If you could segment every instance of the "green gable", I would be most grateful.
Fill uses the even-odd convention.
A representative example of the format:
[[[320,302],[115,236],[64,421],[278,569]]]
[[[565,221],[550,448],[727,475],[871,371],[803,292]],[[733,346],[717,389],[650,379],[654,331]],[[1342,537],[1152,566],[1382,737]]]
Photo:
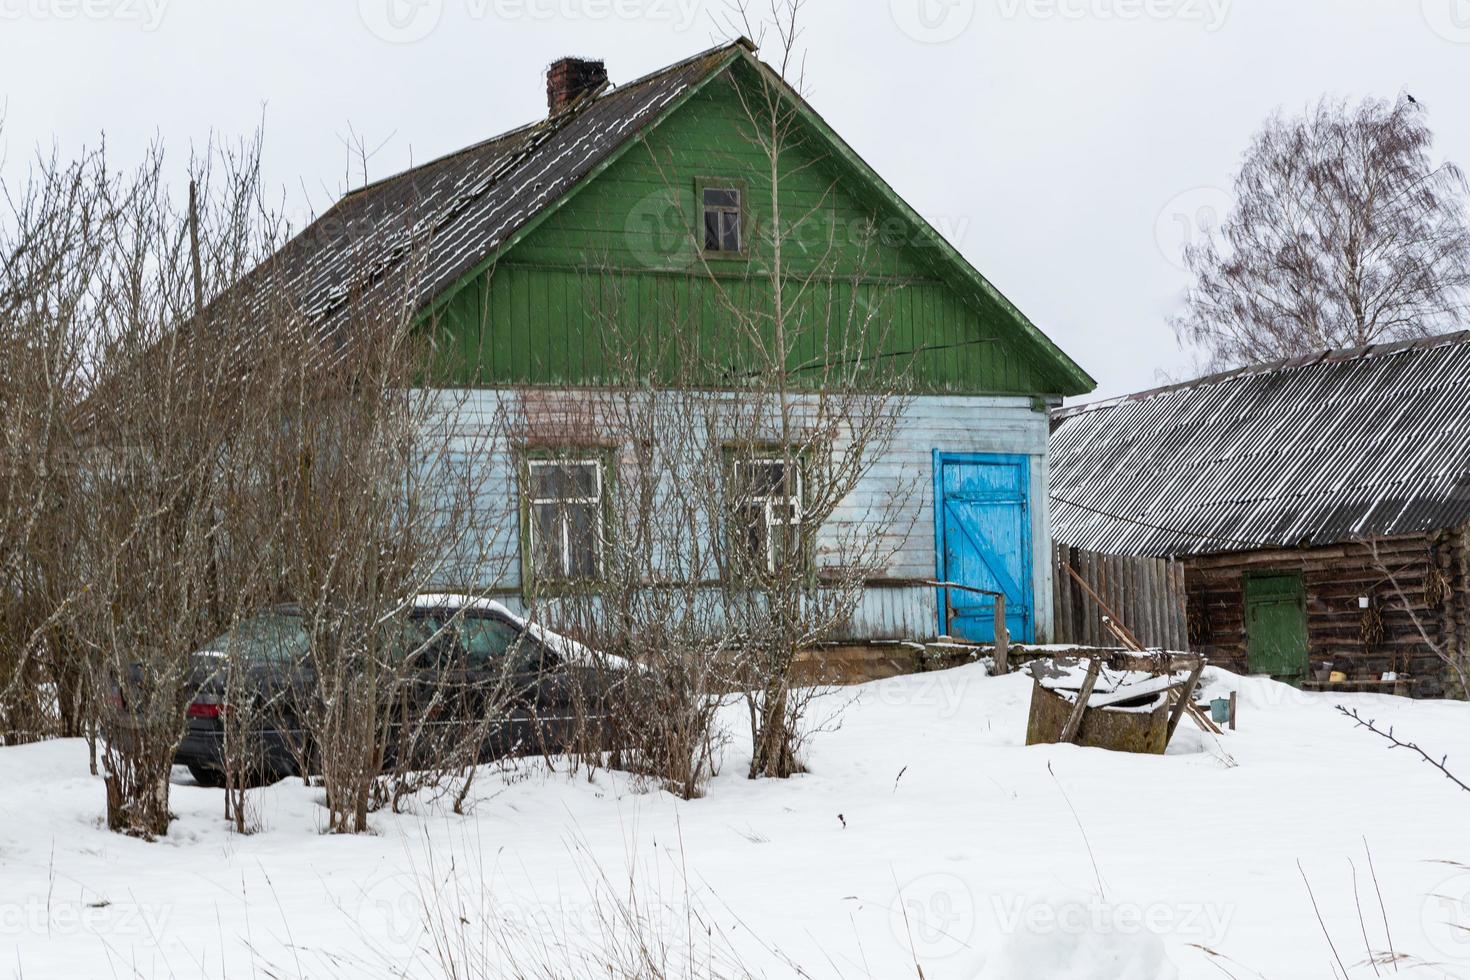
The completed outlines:
[[[482,385],[582,385],[603,382],[610,321],[620,338],[638,336],[654,363],[675,348],[670,332],[698,337],[702,368],[716,385],[741,363],[740,351],[729,349],[720,316],[730,298],[755,309],[770,308],[770,253],[771,179],[768,157],[748,140],[749,113],[764,67],[736,47],[713,73],[480,265],[431,302],[429,310],[454,363],[446,383]],[[850,308],[868,309],[888,323],[886,349],[865,354],[910,362],[918,391],[974,394],[1069,395],[1091,390],[1093,382],[980,276],[803,105],[803,122],[778,170],[785,241],[782,267],[802,289],[796,319],[805,329],[789,368],[796,374],[822,356],[818,339],[824,329],[840,328]],[[700,260],[692,239],[702,219],[698,191],[705,182],[742,190],[749,252],[739,257]]]

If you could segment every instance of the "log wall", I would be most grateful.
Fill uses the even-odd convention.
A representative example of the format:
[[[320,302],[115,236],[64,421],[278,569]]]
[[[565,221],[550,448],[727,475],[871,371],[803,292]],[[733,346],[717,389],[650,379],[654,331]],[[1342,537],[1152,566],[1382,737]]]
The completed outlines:
[[[1307,606],[1309,665],[1329,661],[1352,678],[1376,678],[1389,669],[1415,677],[1415,695],[1429,697],[1460,694],[1456,673],[1436,654],[1437,647],[1463,664],[1470,645],[1470,546],[1465,528],[1451,532],[1303,549],[1274,550],[1183,558],[1188,601],[1187,610],[1191,648],[1207,656],[1212,662],[1243,673],[1249,673],[1244,615],[1243,577],[1250,573],[1302,572]],[[1365,636],[1360,596],[1370,596],[1383,624],[1381,640]]]

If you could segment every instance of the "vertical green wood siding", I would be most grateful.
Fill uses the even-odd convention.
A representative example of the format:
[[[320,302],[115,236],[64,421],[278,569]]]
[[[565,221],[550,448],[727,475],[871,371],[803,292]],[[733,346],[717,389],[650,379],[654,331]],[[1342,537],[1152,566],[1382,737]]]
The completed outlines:
[[[615,317],[621,337],[637,332],[650,356],[670,357],[673,331],[696,332],[702,355],[719,363],[741,362],[722,317],[711,271],[738,302],[767,310],[771,304],[769,279],[761,278],[770,258],[757,234],[749,258],[712,260],[709,272],[691,252],[687,235],[697,226],[696,185],[700,178],[737,179],[747,188],[747,228],[767,224],[771,197],[767,160],[741,136],[750,127],[728,77],[715,80],[517,244],[486,274],[464,284],[439,313],[438,331],[455,363],[448,381],[459,384],[590,384],[604,380],[606,324]],[[889,326],[885,354],[911,361],[919,390],[962,393],[1035,394],[1058,392],[1067,382],[1026,342],[1009,314],[984,296],[971,295],[941,278],[935,256],[874,200],[864,199],[814,135],[783,160],[781,202],[786,221],[810,213],[782,258],[794,278],[820,275],[821,287],[810,291],[798,314],[806,324],[841,323],[855,287],[861,303],[876,305]],[[794,369],[819,357],[818,331],[804,332],[789,366]],[[865,253],[851,239],[868,218],[877,222],[882,241]]]

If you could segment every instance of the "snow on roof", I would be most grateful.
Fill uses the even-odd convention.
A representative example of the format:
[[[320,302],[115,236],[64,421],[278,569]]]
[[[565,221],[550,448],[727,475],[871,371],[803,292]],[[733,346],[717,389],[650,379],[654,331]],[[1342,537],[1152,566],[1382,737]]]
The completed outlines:
[[[594,97],[585,97],[551,118],[508,132],[349,193],[242,281],[232,299],[254,307],[284,298],[325,336],[331,336],[364,303],[371,308],[421,310],[504,244],[682,96],[749,43],[742,41],[712,49]]]
[[[1050,492],[1054,539],[1072,546],[1103,553],[1158,556],[1228,552],[1307,545],[1421,532],[1470,524],[1470,331],[1416,341],[1339,351],[1202,378],[1196,381],[1057,412],[1051,444]]]

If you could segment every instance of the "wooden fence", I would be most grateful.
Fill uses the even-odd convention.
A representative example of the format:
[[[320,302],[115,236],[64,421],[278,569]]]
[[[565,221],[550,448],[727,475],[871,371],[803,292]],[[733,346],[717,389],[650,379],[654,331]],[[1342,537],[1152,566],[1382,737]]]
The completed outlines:
[[[1171,560],[1113,556],[1084,551],[1061,543],[1053,546],[1055,642],[1090,646],[1113,647],[1121,645],[1105,627],[1099,605],[1062,567],[1069,564],[1145,647],[1184,652],[1189,649],[1183,565]]]

